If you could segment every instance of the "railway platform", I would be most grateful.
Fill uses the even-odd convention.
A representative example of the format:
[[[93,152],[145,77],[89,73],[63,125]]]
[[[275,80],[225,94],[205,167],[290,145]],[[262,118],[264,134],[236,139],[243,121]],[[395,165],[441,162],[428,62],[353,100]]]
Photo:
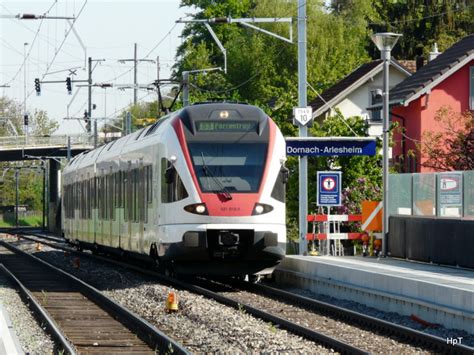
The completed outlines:
[[[22,350],[10,319],[5,309],[0,302],[0,355],[16,355],[25,354]]]
[[[374,308],[389,312],[394,312],[404,315],[417,317],[421,321],[429,325],[443,324],[446,328],[459,329],[474,335],[474,271],[470,270],[408,261],[390,258],[376,258],[357,256],[308,256],[288,255],[275,271],[276,281],[283,285],[307,289],[313,292],[358,302]]]

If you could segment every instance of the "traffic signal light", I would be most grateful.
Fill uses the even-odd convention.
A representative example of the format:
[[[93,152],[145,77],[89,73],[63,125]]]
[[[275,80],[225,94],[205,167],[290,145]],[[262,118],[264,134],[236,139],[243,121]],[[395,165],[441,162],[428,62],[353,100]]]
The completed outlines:
[[[28,114],[25,114],[24,117],[24,125],[27,126],[28,126],[29,123],[28,118],[29,120]]]
[[[88,113],[86,109],[84,112],[85,127],[87,132],[90,133],[91,131],[91,121],[88,115]]]
[[[71,79],[72,78],[68,77],[66,79],[66,85],[69,96],[70,95],[72,94],[72,84]]]
[[[40,80],[39,78],[35,78],[34,83],[35,83],[35,87],[36,95],[39,96],[41,95],[41,91]]]

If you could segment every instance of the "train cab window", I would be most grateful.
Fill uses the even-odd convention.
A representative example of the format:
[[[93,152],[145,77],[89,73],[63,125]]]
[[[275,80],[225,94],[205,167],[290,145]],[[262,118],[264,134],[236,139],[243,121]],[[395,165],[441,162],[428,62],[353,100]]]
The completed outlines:
[[[165,203],[175,202],[183,199],[189,196],[188,195],[187,191],[178,173],[171,162],[169,162],[166,158],[162,158],[161,163],[161,192],[162,202]]]
[[[224,189],[230,192],[247,193],[254,193],[258,191],[265,166],[267,150],[267,145],[262,143],[252,143],[238,144],[207,142],[188,143],[193,166],[202,192],[218,192]]]

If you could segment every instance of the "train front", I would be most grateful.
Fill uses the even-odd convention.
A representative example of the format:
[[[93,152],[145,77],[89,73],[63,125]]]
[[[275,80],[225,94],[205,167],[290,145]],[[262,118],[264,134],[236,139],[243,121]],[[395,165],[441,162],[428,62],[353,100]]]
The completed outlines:
[[[285,165],[285,144],[283,136],[274,122],[260,108],[242,104],[196,104],[181,111],[173,122],[173,128],[176,133],[184,160],[183,164],[173,164],[173,168],[184,180],[191,179],[183,185],[193,185],[187,192],[189,196],[182,201],[182,208],[176,217],[180,222],[172,227],[178,242],[171,245],[168,255],[172,255],[175,271],[182,273],[224,275],[269,274],[284,257],[286,246],[285,200],[285,186],[288,174]]]

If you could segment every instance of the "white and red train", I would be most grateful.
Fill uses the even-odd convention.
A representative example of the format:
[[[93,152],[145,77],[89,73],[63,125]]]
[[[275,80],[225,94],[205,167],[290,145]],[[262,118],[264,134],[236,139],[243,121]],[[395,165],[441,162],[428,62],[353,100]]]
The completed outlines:
[[[219,103],[204,103],[190,106],[162,118],[154,124],[96,149],[77,156],[64,168],[62,178],[62,225],[65,238],[81,247],[153,259],[162,267],[182,274],[233,275],[257,275],[270,273],[285,255],[286,243],[285,202],[285,186],[287,175],[284,138],[275,123],[259,107],[243,104]]]

